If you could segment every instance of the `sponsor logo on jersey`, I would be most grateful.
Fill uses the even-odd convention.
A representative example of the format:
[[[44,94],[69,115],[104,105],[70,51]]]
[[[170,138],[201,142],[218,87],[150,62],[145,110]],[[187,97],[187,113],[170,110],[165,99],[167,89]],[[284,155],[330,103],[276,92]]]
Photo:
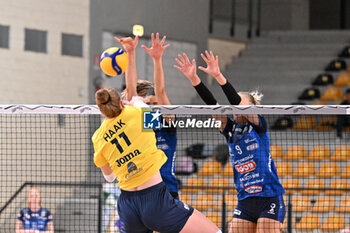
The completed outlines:
[[[130,162],[127,164],[127,169],[130,174],[133,170],[134,171],[137,170],[137,166],[134,164],[136,163]]]
[[[234,210],[234,215],[241,215],[241,211],[237,209]]]
[[[248,160],[252,159],[254,156],[255,155],[250,155],[241,159],[237,160],[234,161],[234,164],[239,164]]]
[[[272,163],[272,158],[270,153],[269,156],[269,160],[268,165],[270,173],[272,173],[271,165]]]
[[[127,165],[127,170],[129,174],[125,175],[126,180],[127,179],[137,174],[144,169],[141,169],[143,168],[138,169],[135,163],[131,162],[130,161]]]
[[[235,167],[236,171],[240,173],[241,174],[242,174],[255,170],[256,166],[255,162],[252,160],[250,161],[249,161],[240,165],[236,165]]]
[[[248,139],[250,138],[246,139],[243,141],[247,144],[251,142],[252,142],[256,141],[256,138]]]
[[[190,210],[189,206],[187,204],[183,203],[184,207],[186,210]]]
[[[157,137],[157,142],[166,142],[166,141],[162,136],[158,136],[160,137]]]
[[[270,208],[270,210],[266,213],[275,215],[275,211],[276,205],[275,203],[271,203]]]
[[[264,178],[260,179],[259,179],[246,183],[245,186],[256,185],[254,184],[263,183],[264,182]]]
[[[241,176],[240,181],[242,182],[252,179],[257,178],[261,175],[258,173],[246,173],[242,178]]]
[[[167,150],[169,148],[167,144],[160,144],[156,146],[158,147],[157,148],[161,150]]]
[[[129,161],[133,158],[141,154],[141,153],[137,148],[135,151],[128,154],[119,159],[116,160],[117,166],[119,167]]]
[[[172,161],[171,172],[172,175],[175,176],[175,168],[176,156],[176,152],[174,152]]]
[[[254,143],[254,144],[247,146],[247,151],[250,151],[258,148],[258,143]]]
[[[250,186],[244,189],[247,193],[252,194],[253,194],[257,193],[262,192],[262,187],[260,186],[259,186],[254,185]]]

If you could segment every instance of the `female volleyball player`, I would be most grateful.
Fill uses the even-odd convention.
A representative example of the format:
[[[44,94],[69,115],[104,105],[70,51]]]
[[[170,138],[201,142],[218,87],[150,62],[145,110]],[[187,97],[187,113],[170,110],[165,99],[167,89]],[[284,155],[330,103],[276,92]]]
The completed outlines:
[[[215,225],[199,212],[191,207],[173,198],[168,191],[166,186],[163,182],[159,170],[167,159],[163,151],[157,149],[155,135],[153,131],[144,131],[142,124],[143,113],[141,108],[130,106],[124,106],[117,91],[111,88],[104,88],[96,92],[96,102],[101,112],[106,118],[94,134],[92,138],[94,146],[94,162],[101,170],[107,181],[112,182],[117,177],[121,191],[121,194],[118,200],[118,211],[122,224],[122,231],[130,233],[146,233],[154,231],[173,233],[177,232],[190,233],[212,233],[221,232]]]
[[[271,232],[278,233],[285,216],[285,207],[282,195],[285,191],[279,181],[277,174],[276,168],[270,154],[270,141],[267,129],[267,124],[263,117],[259,115],[235,115],[233,119],[224,116],[216,115],[214,117],[222,122],[221,133],[226,137],[228,145],[230,149],[231,160],[234,172],[235,185],[238,193],[238,204],[234,212],[234,216],[232,221],[229,225],[229,232],[241,232],[254,233]],[[199,67],[199,69],[209,74],[215,78],[222,88],[231,105],[255,105],[260,104],[262,95],[257,92],[250,93],[246,92],[237,93],[232,86],[221,73],[218,64],[218,56],[214,57],[212,52],[209,54],[206,50],[205,54],[200,54],[208,67]],[[212,105],[216,105],[217,102],[212,94],[201,81],[196,72],[196,64],[194,59],[191,63],[185,53],[176,60],[179,65],[174,67],[182,72],[190,81],[206,104]]]
[[[54,228],[52,220],[52,216],[49,210],[41,206],[41,197],[39,189],[35,187],[33,187],[29,190],[28,195],[27,204],[27,208],[22,209],[18,215],[17,220],[16,229],[16,233],[37,233],[41,232],[52,233],[54,232]]]
[[[121,43],[128,54],[133,54],[128,58],[132,60],[127,68],[134,71],[130,72],[126,72],[126,90],[122,93],[122,97],[132,97],[127,93],[130,91],[135,94],[135,87],[138,96],[144,97],[147,105],[169,105],[171,104],[165,90],[164,83],[164,73],[162,63],[162,57],[164,50],[170,46],[170,44],[164,45],[166,37],[165,35],[160,41],[159,37],[159,33],[156,33],[156,37],[153,32],[151,35],[152,43],[152,47],[149,48],[144,45],[140,46],[152,57],[154,68],[154,80],[155,88],[151,82],[144,80],[137,81],[136,65],[135,56],[134,56],[138,40],[137,36],[134,41],[130,38],[116,38],[117,41]],[[174,198],[178,198],[178,194],[179,186],[175,174],[176,148],[177,143],[176,128],[171,126],[168,128],[162,128],[158,130],[155,130],[157,141],[157,147],[165,153],[168,159],[167,160],[160,170],[161,175],[164,182],[167,186],[171,194]],[[162,116],[160,121],[163,122]],[[137,83],[136,88],[135,83]]]

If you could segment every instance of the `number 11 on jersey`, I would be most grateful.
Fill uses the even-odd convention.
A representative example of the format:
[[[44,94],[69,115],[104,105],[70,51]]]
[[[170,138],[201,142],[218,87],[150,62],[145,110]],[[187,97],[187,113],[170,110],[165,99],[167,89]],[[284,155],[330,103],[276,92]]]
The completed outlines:
[[[121,154],[124,152],[124,151],[121,145],[120,146],[120,142],[116,139],[118,138],[116,138],[110,141],[110,142],[115,145]],[[125,143],[126,141],[127,146],[130,146],[131,144],[130,140],[129,139],[125,133],[123,131],[122,133],[118,135],[118,137],[124,139]]]

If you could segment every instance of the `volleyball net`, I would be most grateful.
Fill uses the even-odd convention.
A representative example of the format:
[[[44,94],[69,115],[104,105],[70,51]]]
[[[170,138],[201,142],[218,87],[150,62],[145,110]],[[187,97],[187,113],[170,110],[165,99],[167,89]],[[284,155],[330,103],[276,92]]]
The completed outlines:
[[[202,212],[226,233],[229,222],[232,218],[237,201],[233,173],[241,174],[241,186],[247,193],[254,194],[262,191],[260,183],[264,182],[264,176],[258,173],[252,156],[260,156],[253,152],[261,146],[251,138],[241,138],[247,140],[245,148],[234,148],[243,156],[232,165],[226,138],[219,131],[220,125],[214,115],[233,118],[242,115],[260,114],[266,120],[270,143],[270,151],[281,183],[286,191],[284,195],[287,215],[282,227],[285,232],[303,232],[307,231],[322,232],[338,232],[342,229],[350,227],[350,126],[346,124],[350,115],[350,108],[345,106],[152,106],[152,111],[144,113],[143,127],[152,129],[163,128],[176,128],[177,139],[175,172],[180,186],[180,200],[196,208]],[[20,216],[21,211],[33,202],[27,195],[34,186],[40,189],[40,206],[50,211],[55,232],[119,232],[120,223],[116,207],[120,192],[117,183],[108,183],[104,180],[100,170],[93,164],[93,148],[91,137],[103,120],[97,107],[92,105],[81,106],[21,105],[0,105],[0,232],[15,232],[16,225],[27,216]],[[30,224],[44,224],[45,216],[37,216],[37,220]],[[158,148],[167,149],[166,143],[158,142]],[[336,138],[341,128],[343,139]],[[153,117],[159,113],[163,114],[163,118]],[[234,133],[232,126],[227,135]],[[166,117],[174,114],[175,118]]]

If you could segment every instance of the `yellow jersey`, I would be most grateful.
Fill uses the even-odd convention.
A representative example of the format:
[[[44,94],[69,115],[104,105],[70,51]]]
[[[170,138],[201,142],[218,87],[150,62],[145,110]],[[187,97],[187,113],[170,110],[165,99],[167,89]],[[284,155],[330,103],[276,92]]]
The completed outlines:
[[[141,108],[130,106],[126,106],[117,117],[104,120],[99,128],[95,132],[92,138],[95,152],[94,155],[94,162],[97,167],[102,167],[109,164],[114,173],[118,179],[120,188],[126,190],[134,188],[144,183],[158,172],[162,165],[166,162],[167,158],[163,151],[157,149],[155,134],[153,130],[143,130],[143,112]]]

